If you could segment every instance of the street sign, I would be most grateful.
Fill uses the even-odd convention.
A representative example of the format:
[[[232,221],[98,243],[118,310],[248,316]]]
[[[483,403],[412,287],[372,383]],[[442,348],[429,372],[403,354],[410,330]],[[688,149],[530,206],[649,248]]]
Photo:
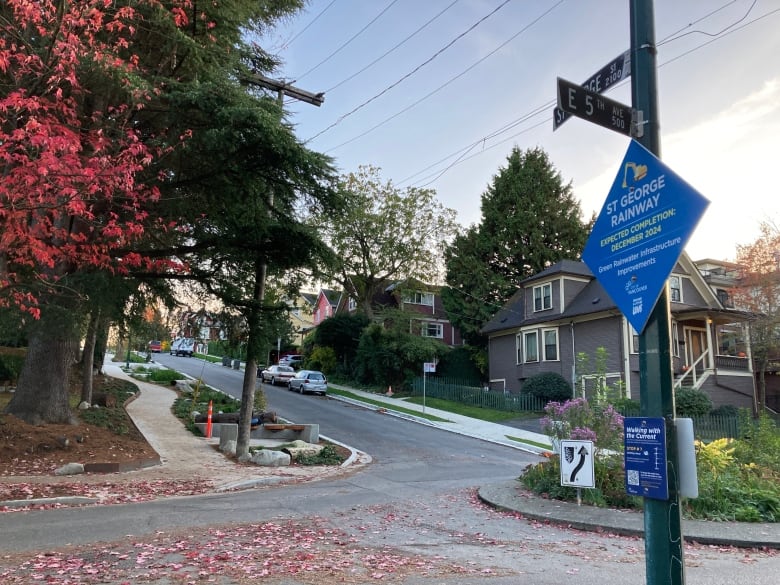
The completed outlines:
[[[666,466],[667,468],[665,422],[663,418],[625,417],[624,422],[624,460],[626,476],[626,490],[627,494],[662,500],[669,499]]]
[[[559,77],[557,81],[558,94],[557,99],[559,108],[573,115],[629,136],[641,137],[643,126],[636,113],[631,107],[606,97]]]
[[[626,51],[609,63],[582,83],[581,86],[597,93],[602,93],[614,85],[630,76],[631,70],[630,51]],[[572,115],[556,106],[553,111],[553,130],[557,130],[565,121],[569,119]]]
[[[595,487],[594,460],[594,447],[592,441],[578,440],[561,440],[560,462],[561,486],[584,487],[591,488]]]
[[[424,370],[423,368],[424,373],[435,373],[436,371],[436,363],[434,362],[424,362]]]
[[[638,333],[642,333],[659,296],[682,251],[709,203],[706,199],[639,143],[633,140],[627,151],[606,201],[595,223],[584,250],[582,258],[620,310]]]

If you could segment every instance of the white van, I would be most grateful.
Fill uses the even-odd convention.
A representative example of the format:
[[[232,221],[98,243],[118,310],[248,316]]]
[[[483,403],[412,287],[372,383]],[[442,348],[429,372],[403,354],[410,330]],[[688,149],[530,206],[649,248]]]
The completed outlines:
[[[195,342],[194,338],[178,337],[171,343],[170,354],[176,356],[181,356],[190,357],[193,355]]]

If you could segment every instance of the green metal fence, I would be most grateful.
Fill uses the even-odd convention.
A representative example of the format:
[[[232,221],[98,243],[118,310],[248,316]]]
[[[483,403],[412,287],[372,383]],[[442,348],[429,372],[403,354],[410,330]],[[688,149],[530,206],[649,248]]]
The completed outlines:
[[[542,412],[546,403],[543,399],[523,394],[512,394],[487,390],[472,382],[455,379],[435,377],[414,378],[412,385],[412,395],[423,396],[423,386],[426,397],[443,399],[466,405],[510,412]],[[723,416],[707,415],[692,417],[695,438],[704,442],[708,442],[721,438],[739,438],[742,434],[739,416]],[[639,412],[624,412],[623,416],[639,416]]]
[[[545,401],[534,396],[490,391],[473,383],[460,380],[444,378],[424,378],[420,377],[414,379],[412,383],[412,395],[417,396],[422,396],[424,390],[426,397],[436,398],[453,401],[466,405],[510,412],[540,412],[544,409]]]

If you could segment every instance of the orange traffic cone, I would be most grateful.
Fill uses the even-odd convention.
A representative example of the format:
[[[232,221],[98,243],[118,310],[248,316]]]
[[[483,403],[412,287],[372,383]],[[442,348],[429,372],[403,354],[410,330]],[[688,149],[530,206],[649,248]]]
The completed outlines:
[[[210,399],[208,406],[207,418],[206,429],[206,438],[211,438],[212,434],[212,421],[213,405]]]

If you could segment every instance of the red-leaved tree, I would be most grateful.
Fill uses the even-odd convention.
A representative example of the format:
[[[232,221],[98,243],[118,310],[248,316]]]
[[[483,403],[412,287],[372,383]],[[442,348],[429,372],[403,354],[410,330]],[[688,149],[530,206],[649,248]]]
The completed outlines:
[[[0,304],[15,304],[40,321],[31,331],[25,368],[8,411],[32,423],[69,421],[72,417],[68,406],[67,373],[77,354],[78,331],[72,318],[74,297],[65,293],[69,276],[90,271],[110,271],[118,273],[153,262],[132,251],[132,244],[148,229],[150,205],[159,197],[156,189],[138,179],[159,153],[149,148],[149,136],[140,136],[132,117],[157,89],[145,83],[131,45],[140,17],[132,5],[156,6],[156,0],[123,3],[110,0],[5,0],[0,6],[0,253]]]
[[[780,360],[780,341],[777,334],[780,323],[780,231],[772,224],[765,222],[760,225],[760,236],[752,244],[737,246],[737,263],[741,266],[742,274],[739,284],[731,293],[736,306],[753,312],[757,317],[751,323],[751,352],[758,375],[759,409],[766,407],[766,390],[765,375],[771,362]]]

